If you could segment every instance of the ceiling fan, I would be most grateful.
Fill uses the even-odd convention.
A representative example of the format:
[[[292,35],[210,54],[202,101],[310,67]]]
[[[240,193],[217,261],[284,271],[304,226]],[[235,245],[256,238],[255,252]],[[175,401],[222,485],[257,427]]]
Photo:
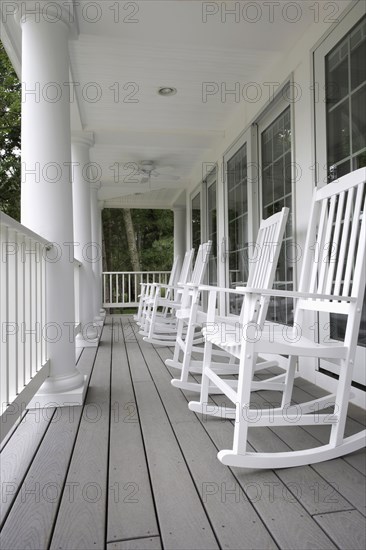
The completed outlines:
[[[165,168],[159,168],[159,170],[156,170],[156,166],[155,161],[145,160],[138,163],[136,169],[136,174],[141,176],[140,184],[150,183],[152,177],[155,177],[172,180],[179,180],[181,177],[165,172]]]
[[[124,194],[131,194],[131,186],[135,188],[134,195],[140,195],[148,191],[162,189],[166,189],[161,184],[157,187],[153,188],[152,183],[152,178],[158,178],[159,180],[174,181],[181,180],[180,176],[165,172],[172,168],[168,166],[159,166],[159,170],[156,169],[156,162],[151,160],[145,160],[137,162],[128,162],[122,165],[124,170],[128,172],[128,175],[123,177],[123,181],[125,185],[121,187],[121,191],[130,185],[129,192]],[[119,197],[111,197],[104,199],[107,201],[114,200],[121,197],[122,195],[117,196]],[[141,186],[141,191],[136,188],[136,183]]]

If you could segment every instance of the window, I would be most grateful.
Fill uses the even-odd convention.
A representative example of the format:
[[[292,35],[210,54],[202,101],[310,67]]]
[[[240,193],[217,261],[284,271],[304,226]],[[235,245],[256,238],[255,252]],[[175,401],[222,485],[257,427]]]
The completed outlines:
[[[246,283],[248,276],[248,197],[247,154],[247,143],[244,143],[231,158],[227,161],[227,193],[228,215],[228,249],[227,254],[228,258],[229,286],[231,287]],[[236,296],[232,295],[230,298],[230,313],[239,313],[241,305],[241,300],[233,302]]]
[[[191,230],[192,242],[192,246],[195,250],[196,254],[201,243],[201,194],[199,191],[194,197],[191,202],[191,214],[192,226]]]
[[[319,187],[335,179],[366,165],[366,68],[365,64],[366,48],[366,28],[365,5],[362,0],[353,2],[333,31],[318,44],[313,53],[314,65],[314,83],[316,91],[314,104],[315,124],[316,164],[317,171],[316,182]],[[352,382],[366,387],[365,355],[366,339],[366,307],[364,303]],[[319,338],[323,340],[330,337],[335,340],[344,338],[345,326],[342,316],[333,314],[329,315],[319,315]],[[319,365],[323,373],[339,374],[339,366],[322,360]]]
[[[208,268],[208,280],[210,285],[217,285],[217,204],[216,193],[217,187],[216,176],[212,184],[207,183],[207,232],[208,240],[212,240],[212,245]]]
[[[291,132],[291,118],[290,107],[287,107],[282,113],[261,132],[261,167],[262,215],[264,219],[279,211],[285,206],[289,207],[292,213]],[[294,263],[291,257],[293,253],[293,239],[291,218],[290,216],[282,246],[274,284],[274,288],[285,290],[292,290],[294,278]],[[286,298],[276,298],[271,301],[268,313],[268,320],[286,324],[293,323],[293,301]]]
[[[366,16],[331,50],[325,59],[326,91],[327,155],[328,181],[330,181],[366,165],[366,23]],[[344,338],[345,324],[341,315],[331,314],[330,319],[330,336],[335,339]],[[358,344],[366,347],[366,308],[364,303],[362,315],[362,321]]]
[[[248,221],[247,180],[247,148],[245,143],[230,160],[227,165],[228,220],[229,250],[228,249],[229,261],[230,286],[239,283],[246,282],[248,275],[248,263],[245,261],[248,247],[248,237],[247,233]]]
[[[325,61],[326,116],[327,156],[328,182],[366,165],[366,28],[366,17],[326,56]]]

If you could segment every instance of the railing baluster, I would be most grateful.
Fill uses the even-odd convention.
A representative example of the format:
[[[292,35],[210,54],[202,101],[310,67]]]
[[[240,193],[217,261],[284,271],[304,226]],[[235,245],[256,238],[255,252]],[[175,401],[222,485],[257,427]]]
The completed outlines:
[[[36,243],[36,265],[37,297],[36,324],[36,330],[37,352],[37,358],[36,371],[38,371],[42,363],[42,350],[40,330],[40,323],[42,315],[42,276],[41,253],[39,243]]]
[[[32,379],[37,370],[37,357],[36,352],[37,350],[35,330],[36,312],[37,306],[36,283],[36,268],[35,247],[35,243],[30,242],[31,257],[30,261],[31,265],[31,298],[32,302],[31,307],[31,318],[30,335],[32,351],[31,374]]]
[[[47,255],[47,251],[45,246],[42,250],[41,259],[41,317],[40,321],[41,341],[41,345],[42,351],[41,360],[42,366],[46,361],[48,356],[47,353],[47,342],[43,334],[43,330],[45,325],[47,321],[46,310],[46,295],[47,273],[47,260],[46,262]]]
[[[1,253],[0,278],[1,276],[0,295],[0,313],[1,319],[7,320],[7,306],[8,284],[8,274],[6,258],[8,227],[1,227],[0,237]],[[8,371],[9,367],[8,358],[8,349],[6,343],[2,342],[0,349],[0,357],[2,366],[0,376],[0,385],[1,411],[2,413],[8,402]]]
[[[122,299],[121,301],[123,305],[125,302],[125,273],[123,273],[122,276]]]
[[[29,260],[29,256],[28,252],[29,246],[29,238],[25,237],[24,250],[23,252],[24,256],[25,268],[25,307],[24,330],[23,335],[25,342],[25,371],[24,382],[26,386],[30,380],[31,376],[31,359],[32,357],[31,340],[29,332],[31,327],[31,309],[32,305],[31,292],[31,263]]]
[[[18,349],[18,369],[19,373],[18,378],[18,393],[22,390],[26,384],[26,344],[25,339],[23,336],[23,332],[25,328],[25,314],[26,288],[25,284],[26,274],[26,269],[24,251],[26,245],[24,235],[20,235],[19,238],[18,270],[19,277],[18,286],[19,297],[18,298],[18,319],[19,327],[18,340],[19,344]]]
[[[17,268],[16,235],[14,231],[9,229],[7,237],[9,249],[8,253],[6,257],[8,286],[7,295],[7,323],[6,327],[2,327],[2,344],[6,336],[6,343],[9,369],[7,378],[8,380],[8,401],[10,402],[14,400],[17,394],[17,338],[16,334],[17,326],[17,290],[16,286]]]
[[[103,303],[106,303],[107,302],[106,289],[106,274],[103,274]]]

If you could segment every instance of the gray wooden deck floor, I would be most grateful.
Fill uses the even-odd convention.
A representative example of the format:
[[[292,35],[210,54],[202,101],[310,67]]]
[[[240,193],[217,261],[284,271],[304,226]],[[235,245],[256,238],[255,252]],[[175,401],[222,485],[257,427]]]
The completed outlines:
[[[364,451],[339,459],[316,465],[284,470],[264,471],[229,469],[216,459],[217,450],[231,445],[233,429],[229,420],[199,417],[188,410],[187,402],[193,394],[184,394],[171,386],[170,380],[175,373],[165,366],[164,359],[172,355],[169,348],[155,348],[141,340],[128,316],[112,316],[107,318],[98,350],[84,349],[78,364],[81,371],[89,376],[89,387],[84,407],[53,409],[27,413],[2,450],[1,549],[101,550],[156,549],[318,549],[339,548],[349,550],[365,548],[366,456]],[[251,429],[250,445],[257,450],[281,450],[319,444],[326,436],[326,427],[259,429]],[[298,380],[294,399],[303,401],[323,393],[320,389],[303,380]],[[347,427],[349,433],[360,430],[364,420],[364,412],[351,405]],[[257,392],[254,398],[258,404],[276,400],[275,394]],[[223,397],[217,396],[217,403],[223,403]]]

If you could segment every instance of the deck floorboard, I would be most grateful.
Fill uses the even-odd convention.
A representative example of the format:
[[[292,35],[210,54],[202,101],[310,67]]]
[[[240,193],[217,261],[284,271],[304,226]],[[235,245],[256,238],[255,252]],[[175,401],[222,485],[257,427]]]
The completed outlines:
[[[1,452],[2,483],[1,516],[4,523],[1,534],[1,550],[35,549],[40,550],[104,550],[257,549],[274,548],[303,550],[307,548],[350,550],[365,547],[366,451],[362,450],[342,458],[310,466],[266,471],[231,469],[222,465],[216,458],[217,451],[232,446],[233,421],[193,414],[187,407],[187,401],[197,398],[197,394],[174,389],[169,381],[178,371],[165,366],[164,360],[172,357],[172,348],[156,347],[144,342],[130,316],[111,315],[106,319],[99,348],[85,348],[78,358],[78,369],[90,379],[84,407],[53,409],[43,413],[28,412],[12,433]],[[326,439],[329,427],[251,428],[249,442],[252,449],[260,451],[281,451],[319,445]],[[325,394],[322,389],[302,379],[297,379],[293,401],[298,403]],[[350,405],[346,429],[348,434],[355,433],[365,422],[365,411]],[[253,403],[261,406],[278,403],[278,393],[261,391],[253,394]],[[230,404],[224,396],[213,396],[212,405]],[[269,376],[270,372],[262,371],[259,378]],[[200,376],[196,375],[190,379],[199,382]]]

